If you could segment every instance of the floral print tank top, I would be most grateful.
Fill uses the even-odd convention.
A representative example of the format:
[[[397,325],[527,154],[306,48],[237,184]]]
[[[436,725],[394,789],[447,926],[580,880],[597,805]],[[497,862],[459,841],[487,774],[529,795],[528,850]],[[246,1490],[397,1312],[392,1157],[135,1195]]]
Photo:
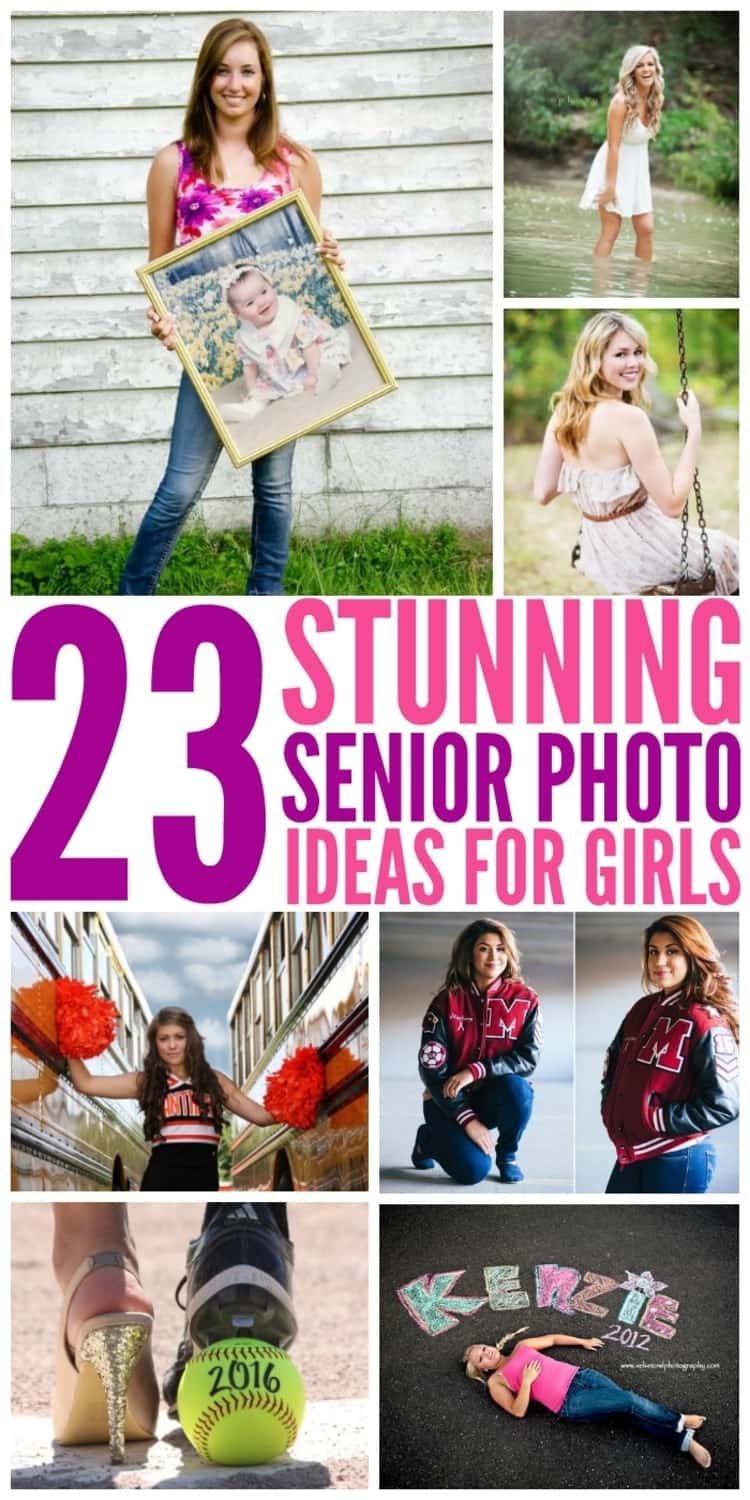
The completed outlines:
[[[294,190],[289,158],[291,154],[288,148],[280,147],[281,160],[274,160],[262,173],[258,181],[250,187],[227,187],[213,184],[200,174],[185,144],[178,140],[179,164],[176,191],[176,232],[177,244],[182,245],[220,228]]]

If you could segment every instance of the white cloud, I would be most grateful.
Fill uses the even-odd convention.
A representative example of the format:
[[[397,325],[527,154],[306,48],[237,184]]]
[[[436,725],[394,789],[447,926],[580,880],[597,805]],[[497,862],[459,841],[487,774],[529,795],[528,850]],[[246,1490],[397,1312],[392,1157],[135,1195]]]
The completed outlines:
[[[136,977],[150,1007],[154,1012],[163,1006],[183,1003],[183,988],[179,983],[177,975],[170,971],[154,966],[137,971]]]
[[[227,1009],[231,1003],[240,978],[241,965],[220,965],[194,962],[185,965],[184,972],[186,984],[207,994],[220,996],[225,1000]]]
[[[180,961],[188,962],[193,960],[207,964],[231,963],[239,968],[250,955],[250,943],[246,944],[226,936],[192,937],[179,944],[176,957]]]
[[[209,1051],[217,1049],[226,1050],[228,1046],[229,1036],[227,1026],[212,1017],[195,1018],[197,1029],[204,1040]]]
[[[182,937],[200,936],[206,933],[213,935],[219,934],[231,937],[239,942],[252,941],[266,914],[258,912],[184,912],[162,913],[134,913],[122,911],[112,913],[112,921],[116,928],[124,932],[147,932],[177,934]]]
[[[139,963],[152,963],[164,957],[164,944],[154,937],[136,933],[124,935],[120,933],[123,950],[129,963],[134,970]]]

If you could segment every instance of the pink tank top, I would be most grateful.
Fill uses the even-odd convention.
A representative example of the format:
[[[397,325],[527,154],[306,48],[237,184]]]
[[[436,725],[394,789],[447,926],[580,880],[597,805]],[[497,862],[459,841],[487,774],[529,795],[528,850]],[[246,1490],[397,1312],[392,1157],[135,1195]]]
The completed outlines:
[[[227,187],[211,183],[199,173],[187,148],[182,141],[178,141],[179,164],[176,191],[176,242],[182,245],[220,228],[294,190],[288,147],[279,147],[282,159],[273,161],[262,173],[258,181],[250,187]]]
[[[541,1364],[541,1372],[531,1387],[531,1397],[553,1412],[559,1412],[572,1381],[579,1367],[550,1357],[525,1345],[518,1345],[500,1372],[514,1393],[518,1391],[525,1366],[535,1359]]]

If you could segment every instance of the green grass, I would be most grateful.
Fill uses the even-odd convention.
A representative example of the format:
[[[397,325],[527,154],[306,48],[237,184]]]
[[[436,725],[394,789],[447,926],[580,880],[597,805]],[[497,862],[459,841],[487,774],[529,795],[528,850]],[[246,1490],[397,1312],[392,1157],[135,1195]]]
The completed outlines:
[[[505,593],[524,595],[600,595],[604,592],[570,565],[570,554],[578,534],[578,512],[571,498],[559,497],[546,506],[537,505],[532,497],[533,476],[539,453],[539,445],[512,445],[505,450],[504,553]],[[708,527],[723,530],[735,538],[738,534],[738,457],[736,436],[725,433],[704,434],[701,443],[700,467],[701,485]],[[672,439],[661,445],[667,462],[672,470],[679,454],[679,442]],[[691,526],[696,524],[694,497],[691,492]]]
[[[333,532],[318,538],[293,537],[285,584],[286,595],[308,596],[327,595],[471,595],[492,593],[491,545],[488,538],[464,533],[453,525],[443,524],[425,530],[401,526],[362,530],[349,534]],[[81,535],[34,544],[21,535],[12,536],[12,592],[17,595],[114,595],[132,541],[130,537],[87,539]],[[198,525],[182,534],[160,582],[159,595],[244,595],[250,559],[246,531],[210,532]]]

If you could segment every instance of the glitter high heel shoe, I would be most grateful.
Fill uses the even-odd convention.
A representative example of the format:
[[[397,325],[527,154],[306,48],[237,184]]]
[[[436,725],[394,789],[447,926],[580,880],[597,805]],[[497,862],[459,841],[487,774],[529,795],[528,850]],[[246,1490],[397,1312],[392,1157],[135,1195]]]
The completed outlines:
[[[104,1267],[116,1267],[136,1274],[123,1253],[108,1250],[88,1257],[75,1271],[65,1292],[58,1337],[58,1353],[54,1413],[54,1439],[65,1446],[109,1442],[111,1464],[123,1464],[125,1440],[148,1440],[154,1436],[160,1398],[151,1356],[151,1333],[153,1321],[151,1314],[125,1309],[95,1316],[81,1323],[73,1350],[66,1335],[68,1313],[73,1296],[87,1276]]]

